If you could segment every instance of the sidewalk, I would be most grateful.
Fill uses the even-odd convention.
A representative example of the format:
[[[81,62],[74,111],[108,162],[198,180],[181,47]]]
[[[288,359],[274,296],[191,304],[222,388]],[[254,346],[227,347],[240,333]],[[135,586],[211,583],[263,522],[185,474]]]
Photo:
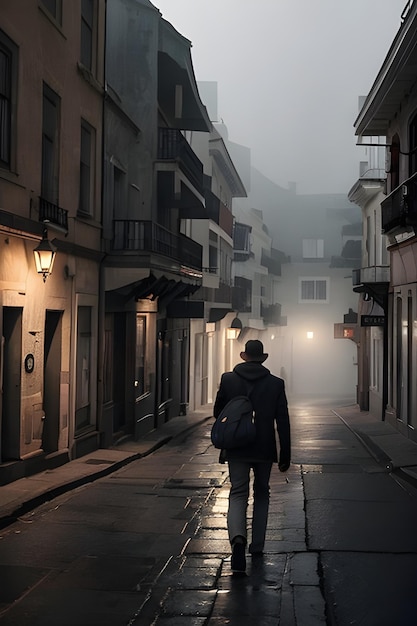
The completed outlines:
[[[157,430],[149,433],[136,442],[132,440],[126,440],[116,446],[106,449],[99,449],[54,469],[46,470],[32,476],[26,477],[0,487],[0,529],[14,522],[18,517],[55,497],[80,486],[112,473],[131,462],[135,460],[146,456],[161,447],[177,435],[197,426],[212,417],[212,405],[208,406],[184,416],[175,417]]]
[[[346,425],[358,438],[378,463],[382,464],[397,476],[417,487],[417,444],[399,433],[391,424],[379,420],[367,412],[360,411],[357,405],[346,407],[333,408],[334,413],[339,416]]]
[[[150,454],[177,435],[194,427],[211,418],[212,412],[211,404],[202,409],[173,419],[159,429],[148,434],[139,441],[127,440],[111,449],[100,449],[55,469],[45,471],[0,487],[0,529],[13,522],[19,516],[65,492],[104,476],[108,475],[132,461]],[[356,404],[348,407],[337,407],[332,410],[358,438],[378,462],[383,464],[401,478],[417,488],[417,444],[407,439],[386,422],[379,421],[368,413],[360,411]]]

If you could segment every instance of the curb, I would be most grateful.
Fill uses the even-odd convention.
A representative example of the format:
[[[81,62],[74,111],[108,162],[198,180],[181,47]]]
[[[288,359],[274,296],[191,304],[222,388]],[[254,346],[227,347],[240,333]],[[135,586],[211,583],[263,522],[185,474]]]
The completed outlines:
[[[367,450],[372,456],[378,464],[383,465],[388,472],[392,472],[394,468],[394,465],[391,458],[372,440],[372,438],[359,430],[357,430],[353,427],[336,411],[331,410],[357,438],[360,442]]]
[[[177,430],[168,435],[164,435],[161,431],[159,438],[155,438],[157,431],[150,434],[146,442],[146,437],[139,442],[134,442],[131,440],[125,441],[119,446],[114,446],[108,449],[123,451],[124,447],[127,454],[125,458],[113,462],[108,466],[81,477],[69,480],[51,487],[33,497],[26,500],[10,511],[0,516],[0,529],[3,529],[17,521],[20,517],[26,514],[32,510],[53,499],[68,492],[107,476],[135,461],[146,457],[162,447],[174,439],[201,425],[211,418],[211,416],[206,416],[197,420],[193,423],[185,423],[182,428],[180,423]],[[141,451],[136,452],[132,451],[135,445],[141,447]],[[173,430],[175,419],[170,424],[169,428]],[[98,449],[104,452],[106,449]],[[73,461],[80,461],[79,458]]]

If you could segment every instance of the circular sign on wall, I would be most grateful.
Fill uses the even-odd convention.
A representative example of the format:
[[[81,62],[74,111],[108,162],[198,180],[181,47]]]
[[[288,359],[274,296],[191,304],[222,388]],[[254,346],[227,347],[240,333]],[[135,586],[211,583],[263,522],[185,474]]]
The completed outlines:
[[[30,354],[26,355],[24,363],[25,367],[25,371],[28,373],[32,373],[34,368],[34,356],[33,354]]]

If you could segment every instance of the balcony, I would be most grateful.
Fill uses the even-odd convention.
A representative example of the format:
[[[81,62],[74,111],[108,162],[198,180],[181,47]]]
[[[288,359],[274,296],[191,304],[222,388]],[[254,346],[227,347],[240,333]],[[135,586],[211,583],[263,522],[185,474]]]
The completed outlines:
[[[281,260],[278,258],[274,258],[274,252],[275,251],[271,250],[271,256],[262,248],[261,259],[261,265],[267,268],[269,273],[277,276],[281,276]]]
[[[281,304],[278,303],[267,306],[261,302],[261,315],[266,325],[276,325],[283,326],[287,325],[286,318],[281,315]]]
[[[232,289],[232,306],[233,310],[241,312],[252,312],[252,282],[248,279],[241,277],[235,277],[235,283]]]
[[[155,253],[176,261],[181,265],[197,270],[201,273],[202,267],[202,246],[191,239],[182,234],[176,234],[156,223],[151,221],[127,220],[114,220],[114,235],[112,245],[113,251],[138,252]]]
[[[417,173],[415,173],[392,192],[381,204],[382,229],[383,233],[390,235],[394,235],[410,231],[417,226]]]
[[[390,266],[373,266],[352,270],[352,277],[353,291],[359,293],[366,293],[382,306],[384,307],[386,295],[387,295],[390,281]]]
[[[167,162],[172,162],[176,165],[199,194],[203,197],[203,165],[196,155],[187,141],[179,130],[171,128],[164,128],[162,127],[158,129],[158,148],[157,157],[158,161]]]
[[[58,229],[67,232],[68,230],[68,211],[52,203],[41,197],[39,197],[39,221],[54,226]]]
[[[375,266],[367,267],[356,269],[352,271],[352,283],[354,287],[361,284],[376,283],[390,283],[390,268],[387,264],[382,266]]]
[[[223,304],[230,303],[230,310],[232,310],[231,306],[232,298],[232,287],[223,283],[220,283],[218,288],[206,287],[205,286],[200,289],[198,293],[198,298],[202,299],[206,302],[209,302],[219,304]]]
[[[218,197],[209,189],[205,189],[205,210],[199,214],[185,216],[182,211],[180,216],[185,217],[209,219],[219,225],[225,233],[232,237],[233,231],[233,215],[230,209],[222,203]]]

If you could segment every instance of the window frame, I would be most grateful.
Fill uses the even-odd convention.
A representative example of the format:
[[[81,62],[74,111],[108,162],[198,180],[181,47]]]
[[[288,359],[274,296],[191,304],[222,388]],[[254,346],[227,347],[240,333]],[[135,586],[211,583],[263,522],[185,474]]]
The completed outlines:
[[[303,238],[302,243],[302,253],[303,259],[307,260],[316,259],[324,259],[324,238]],[[308,253],[311,252],[311,254]]]
[[[42,7],[61,27],[62,25],[62,0],[40,0]]]
[[[0,168],[6,171],[13,172],[16,168],[16,122],[18,63],[18,56],[19,50],[17,45],[8,37],[4,31],[0,29],[0,50],[3,50],[8,62],[5,62],[4,93],[0,95],[0,128],[7,127],[7,144],[4,155],[7,158],[3,159],[3,149],[0,144]],[[6,119],[3,120],[3,114]],[[5,113],[1,112],[6,109]],[[4,106],[1,106],[3,102]]]
[[[44,82],[43,84],[42,105],[42,144],[41,194],[42,198],[54,204],[59,205],[59,182],[60,160],[60,132],[61,110],[61,97]],[[51,116],[46,110],[46,101],[52,104],[56,112],[54,121]]]
[[[300,304],[328,304],[329,302],[330,281],[329,277],[304,276],[299,278],[299,294],[298,300]],[[303,283],[307,283],[305,282],[314,283],[313,289],[314,293],[314,298],[307,298],[303,297]],[[326,287],[326,291],[325,298],[317,298],[317,283],[325,283]]]
[[[95,70],[96,56],[95,52],[97,13],[97,6],[95,0],[81,0],[80,33],[80,63],[93,74],[96,74]],[[89,9],[91,6],[91,16],[89,13]],[[87,2],[89,5],[87,11],[87,6]]]

